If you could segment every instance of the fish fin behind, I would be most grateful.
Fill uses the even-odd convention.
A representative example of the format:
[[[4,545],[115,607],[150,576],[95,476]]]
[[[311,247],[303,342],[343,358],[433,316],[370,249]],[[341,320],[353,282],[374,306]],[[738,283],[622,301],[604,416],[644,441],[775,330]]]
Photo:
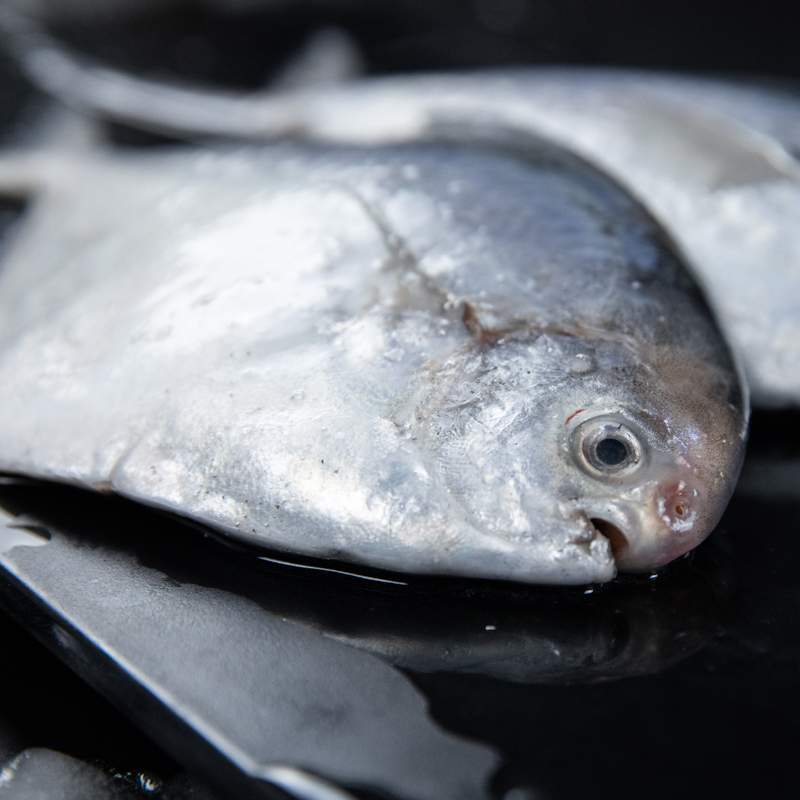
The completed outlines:
[[[316,87],[331,87],[360,77],[366,72],[363,58],[356,42],[345,30],[335,27],[328,27],[315,31],[296,55],[288,60],[268,84],[268,89],[275,91],[285,91]]]
[[[6,46],[30,81],[41,90],[70,107],[87,114],[132,125],[148,131],[186,136],[219,136],[271,138],[295,133],[299,123],[296,105],[291,94],[217,92],[196,88],[188,88],[140,78],[100,64],[74,53],[44,31],[34,19],[7,6],[0,9],[0,29],[6,41]]]

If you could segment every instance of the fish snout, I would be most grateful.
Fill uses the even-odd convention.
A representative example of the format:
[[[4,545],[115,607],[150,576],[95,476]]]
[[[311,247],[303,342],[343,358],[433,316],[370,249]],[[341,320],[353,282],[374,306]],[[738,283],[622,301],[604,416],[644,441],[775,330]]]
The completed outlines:
[[[699,490],[688,479],[676,479],[653,484],[645,491],[638,492],[634,497],[596,509],[587,509],[585,513],[596,530],[608,541],[618,569],[627,572],[639,572],[657,569],[696,547],[712,531],[703,512],[703,502]]]
[[[705,511],[705,503],[699,490],[690,477],[659,483],[651,501],[650,514],[658,518],[653,526],[660,529],[657,534],[660,544],[654,566],[661,566],[688,552],[701,543],[711,532],[716,523],[716,519],[709,519]]]

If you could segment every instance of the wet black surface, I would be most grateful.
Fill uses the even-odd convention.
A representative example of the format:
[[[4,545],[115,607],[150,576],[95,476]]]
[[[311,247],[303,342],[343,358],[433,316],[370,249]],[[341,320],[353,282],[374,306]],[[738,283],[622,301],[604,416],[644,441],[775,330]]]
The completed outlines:
[[[427,580],[382,584],[257,561],[252,553],[230,549],[173,520],[125,502],[56,487],[3,487],[1,504],[80,531],[89,541],[110,528],[115,546],[135,553],[141,564],[161,570],[173,580],[239,592],[270,611],[379,655],[408,674],[429,700],[432,715],[445,728],[498,748],[505,762],[493,779],[494,795],[511,800],[557,800],[561,798],[689,798],[794,797],[796,751],[800,738],[800,491],[793,469],[800,458],[800,413],[755,413],[745,478],[716,533],[691,556],[652,578],[625,579],[592,591],[525,588],[513,585]],[[592,63],[751,72],[799,77],[798,9],[791,4],[582,2],[415,2],[372,4],[344,0],[282,9],[279,16],[220,17],[190,7],[96,27],[62,24],[54,29],[86,52],[144,73],[249,87],[258,86],[314,30],[324,24],[344,25],[361,44],[370,72],[547,62]],[[50,747],[124,773],[174,777],[182,768],[9,617],[0,614],[0,757],[30,746]],[[28,94],[14,66],[0,58],[0,121],[8,136]],[[120,129],[117,139],[128,144],[162,144]],[[770,493],[756,479],[766,464],[770,469]]]
[[[437,675],[416,678],[433,702],[433,714],[454,730],[491,739],[511,761],[499,780],[501,786],[524,785],[543,791],[546,797],[656,797],[740,797],[789,792],[795,771],[791,752],[800,736],[800,719],[797,714],[800,641],[797,622],[800,591],[796,566],[800,553],[798,521],[799,503],[777,507],[736,498],[715,537],[730,545],[738,586],[720,613],[713,635],[698,653],[656,674],[607,683],[566,687],[514,686],[483,678]]]

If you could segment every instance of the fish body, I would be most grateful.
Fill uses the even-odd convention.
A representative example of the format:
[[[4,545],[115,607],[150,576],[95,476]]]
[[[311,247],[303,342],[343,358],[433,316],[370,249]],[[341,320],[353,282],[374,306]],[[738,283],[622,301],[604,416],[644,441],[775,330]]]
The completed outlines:
[[[370,147],[287,144],[128,155],[92,151],[80,157],[29,157],[25,169],[40,181],[27,216],[6,248],[0,289],[0,468],[118,493],[173,511],[258,546],[408,572],[572,584],[607,581],[620,569],[654,569],[695,546],[714,527],[733,489],[743,455],[748,403],[733,361],[701,294],[658,225],[625,191],[581,160],[539,140],[516,141],[495,147],[437,143]]]
[[[510,69],[470,73],[397,76],[292,92],[261,92],[248,95],[181,88],[147,81],[104,68],[88,68],[53,41],[38,39],[19,47],[28,73],[40,86],[74,107],[133,125],[186,137],[215,136],[269,140],[288,136],[335,143],[382,144],[434,139],[442,126],[479,138],[482,127],[502,128],[549,139],[594,163],[642,201],[678,243],[713,307],[724,334],[743,365],[754,405],[765,407],[800,406],[800,237],[797,232],[800,203],[800,101],[796,92],[761,81],[738,81],[618,69],[555,67]]]
[[[800,100],[795,92],[766,84],[611,69],[530,68],[490,72],[401,77],[358,82],[333,90],[251,101],[252,117],[241,105],[238,123],[256,137],[259,119],[264,137],[272,124],[292,129],[311,139],[372,143],[424,140],[444,125],[479,135],[481,126],[503,127],[547,138],[584,157],[618,181],[644,203],[677,242],[706,293],[726,337],[743,364],[754,405],[765,407],[800,406],[800,204]]]

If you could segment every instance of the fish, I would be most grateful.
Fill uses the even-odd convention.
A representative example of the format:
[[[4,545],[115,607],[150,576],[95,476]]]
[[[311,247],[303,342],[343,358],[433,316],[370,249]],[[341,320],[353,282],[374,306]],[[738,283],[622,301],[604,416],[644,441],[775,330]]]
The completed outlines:
[[[0,161],[0,189],[26,193],[29,208],[6,238],[0,276],[0,470],[119,494],[177,514],[257,549],[344,561],[402,573],[574,585],[606,582],[620,571],[652,571],[696,547],[715,527],[733,490],[744,454],[749,406],[746,386],[708,305],[668,235],[636,199],[593,166],[549,141],[497,130],[476,145],[442,132],[438,141],[368,146],[289,142],[128,152],[95,146],[81,153],[15,153]]]

